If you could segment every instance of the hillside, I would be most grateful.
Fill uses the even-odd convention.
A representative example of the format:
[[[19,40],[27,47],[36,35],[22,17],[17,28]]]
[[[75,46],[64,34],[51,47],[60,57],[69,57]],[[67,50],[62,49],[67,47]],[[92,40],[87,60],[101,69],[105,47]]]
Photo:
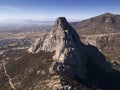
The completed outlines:
[[[84,20],[80,22],[78,22],[72,23],[72,26],[79,32],[77,33],[84,34],[101,34],[102,32],[102,34],[106,33],[110,33],[119,32],[120,30],[120,15],[113,14],[109,13],[106,13],[95,17],[89,18],[91,19]]]

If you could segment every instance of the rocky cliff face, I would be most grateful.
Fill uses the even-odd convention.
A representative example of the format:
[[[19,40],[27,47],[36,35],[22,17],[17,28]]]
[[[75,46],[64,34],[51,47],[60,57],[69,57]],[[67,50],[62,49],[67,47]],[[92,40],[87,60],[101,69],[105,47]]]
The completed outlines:
[[[52,31],[46,35],[41,39],[39,39],[30,47],[28,51],[34,53],[38,53],[39,51],[54,52],[55,52],[55,56],[54,54],[53,58],[55,61],[53,67],[53,68],[55,71],[59,71],[61,73],[65,73],[70,77],[74,78],[76,74],[78,77],[85,78],[86,71],[85,66],[86,61],[84,56],[83,54],[83,50],[84,46],[81,42],[78,35],[75,30],[71,27],[64,17],[60,17],[59,19],[58,17],[55,23],[55,25]],[[73,71],[73,69],[72,67],[75,67]],[[55,70],[58,68],[60,70]],[[78,71],[74,72],[76,71],[75,70],[80,70]],[[77,73],[78,72],[80,73]]]
[[[52,74],[57,73],[59,74],[61,78],[59,78],[58,81],[62,83],[67,83],[67,84],[58,84],[54,86],[58,86],[63,85],[62,88],[64,85],[68,85],[65,90],[73,86],[69,86],[69,85],[64,78],[63,80],[62,77],[64,77],[65,76],[69,78],[78,82],[82,82],[79,80],[83,80],[87,78],[87,75],[90,69],[88,69],[86,65],[90,64],[88,63],[89,61],[93,63],[104,70],[105,72],[114,73],[109,63],[105,61],[107,60],[105,58],[95,47],[88,45],[88,46],[83,44],[80,39],[78,35],[74,29],[72,28],[64,17],[60,17],[56,19],[55,25],[51,32],[46,35],[42,38],[40,38],[34,43],[31,46],[28,50],[29,53],[38,53],[41,51],[50,52],[54,52],[53,58],[53,62],[50,68],[49,67],[49,72]],[[68,90],[72,90],[74,89],[70,89]]]

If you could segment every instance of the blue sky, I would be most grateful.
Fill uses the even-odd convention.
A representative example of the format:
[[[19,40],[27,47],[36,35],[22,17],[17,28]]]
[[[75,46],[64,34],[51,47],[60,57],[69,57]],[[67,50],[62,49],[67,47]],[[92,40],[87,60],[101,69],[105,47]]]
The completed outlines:
[[[120,0],[0,0],[0,20],[9,19],[25,19],[42,20],[54,20],[55,18],[60,16],[64,16],[69,19],[74,20],[81,20],[89,18],[93,16],[99,15],[108,12],[118,14],[120,14]]]

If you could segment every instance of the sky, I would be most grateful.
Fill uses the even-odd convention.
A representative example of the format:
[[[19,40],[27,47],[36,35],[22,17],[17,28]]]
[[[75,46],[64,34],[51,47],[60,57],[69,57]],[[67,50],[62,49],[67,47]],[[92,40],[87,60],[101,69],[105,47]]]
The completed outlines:
[[[67,18],[67,19],[74,20],[81,20],[85,19],[102,14],[107,12],[116,14],[120,14],[120,0],[0,0],[0,21],[5,20],[21,20],[25,19],[34,20],[45,20],[49,21],[53,20],[58,17],[63,16]]]

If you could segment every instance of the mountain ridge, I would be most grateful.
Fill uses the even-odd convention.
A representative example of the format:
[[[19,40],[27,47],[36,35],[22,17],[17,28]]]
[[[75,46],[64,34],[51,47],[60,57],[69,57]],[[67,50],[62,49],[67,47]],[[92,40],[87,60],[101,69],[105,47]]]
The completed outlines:
[[[79,22],[72,23],[72,26],[79,32],[77,33],[84,34],[93,34],[108,33],[119,32],[120,30],[120,26],[119,28],[120,24],[120,15],[119,14],[105,13],[104,14],[97,16],[84,20],[83,20]]]

